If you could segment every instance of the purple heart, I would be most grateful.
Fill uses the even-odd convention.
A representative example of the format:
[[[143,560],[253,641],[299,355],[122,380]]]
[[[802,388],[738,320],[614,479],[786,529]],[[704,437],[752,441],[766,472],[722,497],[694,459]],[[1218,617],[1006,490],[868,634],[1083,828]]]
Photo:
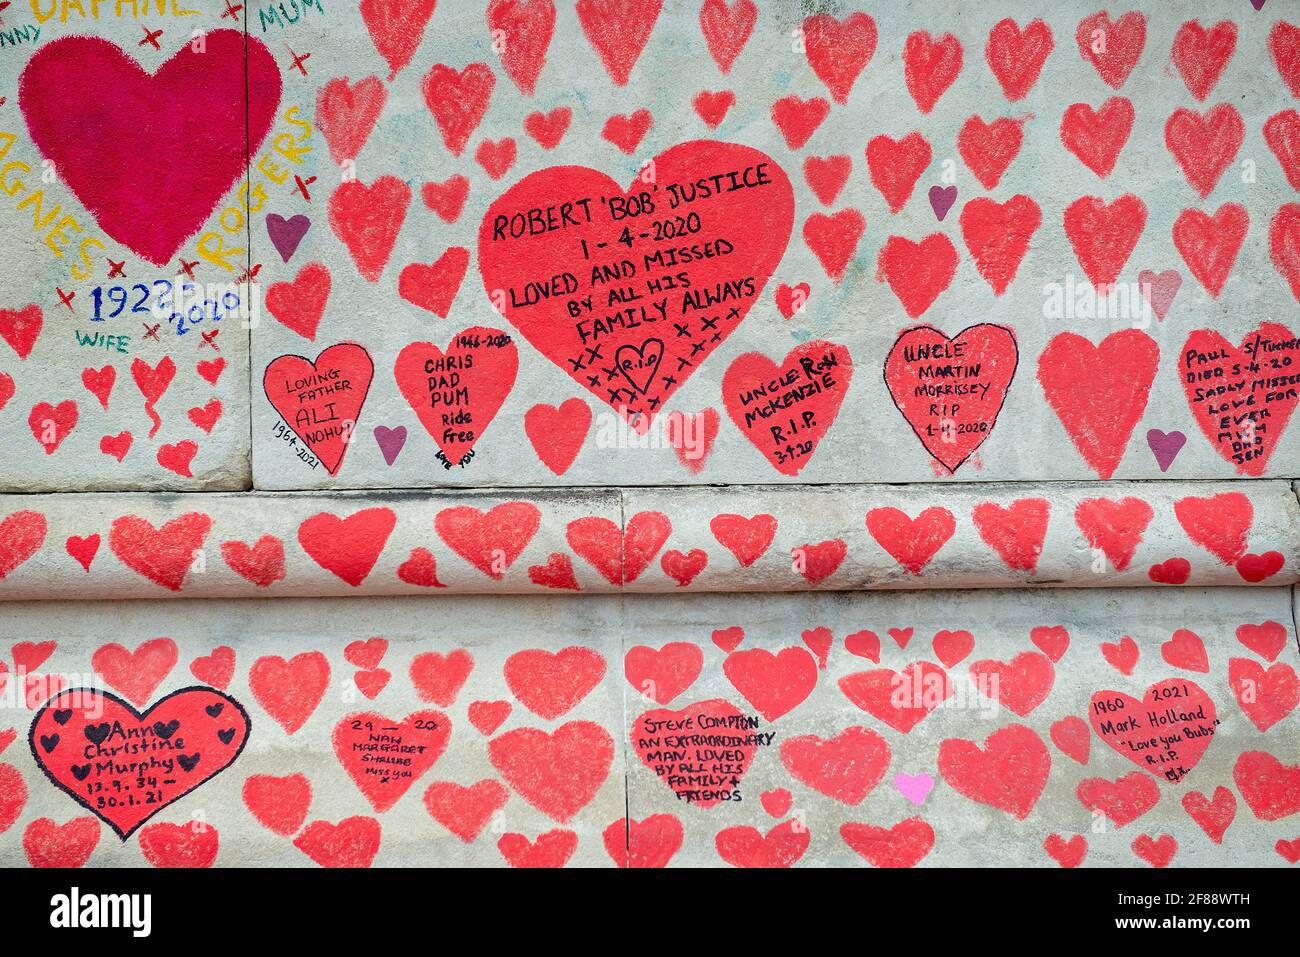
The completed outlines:
[[[1159,429],[1153,429],[1148,430],[1147,440],[1150,447],[1162,472],[1166,472],[1187,440],[1186,435],[1180,431],[1174,431],[1167,433]]]
[[[312,223],[306,215],[299,214],[287,219],[272,212],[265,218],[269,237],[286,264],[292,256]]]
[[[938,219],[942,222],[954,203],[957,195],[957,187],[954,185],[949,187],[932,186],[929,191],[929,200]]]
[[[407,438],[407,427],[401,426],[391,429],[381,425],[375,427],[373,431],[375,439],[387,464],[391,467],[402,449]]]
[[[1266,0],[1250,0],[1251,4],[1254,8],[1257,11],[1261,10]]]

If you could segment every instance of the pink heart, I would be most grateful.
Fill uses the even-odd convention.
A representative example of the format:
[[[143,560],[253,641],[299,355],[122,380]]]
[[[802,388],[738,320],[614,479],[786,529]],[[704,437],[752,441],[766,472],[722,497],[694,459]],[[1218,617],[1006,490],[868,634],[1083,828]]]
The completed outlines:
[[[897,773],[894,779],[895,786],[901,795],[916,806],[922,805],[934,786],[934,779],[927,773],[912,775]]]
[[[19,102],[33,141],[107,234],[152,263],[164,266],[201,226],[246,168],[246,157],[256,153],[272,125],[281,97],[281,76],[274,57],[260,40],[229,29],[208,32],[201,53],[188,42],[151,77],[137,60],[106,39],[76,35],[59,38],[41,47],[30,59],[19,80]]]

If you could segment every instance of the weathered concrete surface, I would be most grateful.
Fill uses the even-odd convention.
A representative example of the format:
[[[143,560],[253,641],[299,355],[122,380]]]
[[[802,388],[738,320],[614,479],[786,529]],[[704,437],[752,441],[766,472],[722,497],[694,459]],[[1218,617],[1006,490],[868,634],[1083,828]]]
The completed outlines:
[[[1183,377],[1186,354],[1240,349],[1266,321],[1287,326],[1296,301],[1271,257],[1270,227],[1284,232],[1296,194],[1265,138],[1265,122],[1294,104],[1267,46],[1284,8],[1211,0],[1191,10],[1137,2],[1124,22],[1092,21],[1096,3],[940,2],[836,5],[844,47],[805,22],[806,3],[759,3],[751,34],[723,72],[702,32],[700,4],[626,4],[627,22],[558,4],[548,45],[507,17],[489,23],[480,4],[443,4],[409,35],[395,22],[366,23],[352,5],[325,2],[289,24],[249,20],[252,37],[312,53],[306,74],[286,68],[284,98],[313,122],[296,174],[317,176],[311,198],[277,188],[253,229],[254,257],[284,305],[253,332],[254,479],[259,488],[456,485],[752,483],[1218,477],[1297,474],[1300,446],[1283,436],[1294,398],[1295,328],[1276,332],[1279,387],[1257,390],[1255,446],[1272,454],[1236,463],[1206,399],[1190,404]],[[794,215],[784,217],[775,190],[753,190],[761,226],[741,211],[702,204],[701,242],[721,234],[738,247],[717,272],[693,271],[695,289],[752,274],[762,291],[742,301],[749,314],[700,362],[655,371],[678,382],[656,411],[704,415],[684,462],[656,423],[640,448],[612,406],[649,402],[613,371],[615,345],[643,350],[651,337],[667,343],[666,363],[684,338],[655,324],[582,342],[607,349],[589,364],[563,296],[546,306],[514,308],[525,284],[572,272],[592,295],[580,240],[609,243],[636,263],[653,239],[617,247],[623,220],[512,243],[480,239],[484,221],[529,208],[515,184],[556,167],[591,167],[603,180],[546,172],[548,202],[608,197],[631,185],[652,159],[661,199],[681,170],[666,152],[701,138],[760,150],[791,182]],[[338,342],[360,343],[374,365],[364,405],[335,408],[358,432],[335,474],[299,459],[278,434],[300,412],[276,367],[265,395],[262,372],[283,354],[313,359]],[[473,460],[449,470],[438,460],[445,424],[428,429],[397,384],[396,359],[413,342],[463,354],[449,342],[472,326],[510,333],[518,374],[498,352],[481,355],[491,368],[458,406],[474,416]],[[1006,397],[996,422],[970,398],[931,417],[906,371],[886,372],[886,358],[904,330],[926,323],[952,338],[976,323],[1000,324],[1015,335],[970,336],[955,364],[983,365],[974,382]],[[756,351],[777,364],[812,341],[814,358],[839,356],[824,394],[785,411],[815,420],[796,434],[782,414],[745,431],[734,423],[744,389],[769,380],[738,357]],[[991,30],[1005,18],[1045,21],[1054,45],[1027,93],[1012,101],[985,58]],[[906,45],[951,36],[961,52],[960,70],[946,90],[942,53],[907,72]],[[1236,30],[1226,67],[1179,28],[1192,17]],[[288,255],[276,250],[264,222],[268,213],[310,219],[310,228]],[[851,45],[864,5],[873,22],[870,59],[854,81]],[[755,268],[755,236],[790,236],[775,267]],[[789,139],[772,117],[775,109],[826,113]],[[1085,145],[1100,128],[1122,140],[1112,170]],[[590,39],[604,32],[628,70],[614,82]],[[806,304],[786,320],[778,290],[807,284]],[[1225,166],[1192,184],[1166,138],[1177,113],[1176,152],[1189,168]],[[1114,233],[1095,231],[1084,197],[1099,197]],[[741,30],[719,12],[715,53]],[[577,455],[558,478],[546,464],[561,446]],[[891,172],[903,181],[892,210],[878,185]],[[1109,40],[1100,71],[1080,51]],[[1093,286],[1117,281],[1115,299],[1097,301]],[[511,79],[524,63],[537,69],[532,85]],[[1023,67],[1033,55],[1013,45],[1008,63]],[[941,94],[932,105],[920,92],[933,80]],[[1194,357],[1195,371],[1213,370],[1219,361]],[[545,411],[577,398],[564,416]],[[1000,287],[997,260],[1014,278]],[[942,442],[943,418],[959,433]],[[645,295],[640,274],[624,284]],[[1229,369],[1211,387],[1240,379]],[[611,404],[610,383],[628,390]],[[405,430],[396,456],[391,430]],[[732,168],[718,157],[708,173]]]
[[[0,862],[17,866],[56,852],[43,818],[99,835],[83,846],[93,867],[140,863],[144,845],[163,859],[202,861],[215,843],[215,864],[309,864],[297,846],[304,823],[362,817],[380,822],[375,865],[496,864],[542,834],[560,830],[536,853],[548,863],[606,864],[626,846],[625,800],[636,864],[779,863],[781,847],[800,865],[863,864],[839,832],[848,823],[888,827],[920,817],[935,834],[920,864],[1055,866],[1043,846],[1051,835],[1087,841],[1084,865],[1144,866],[1131,847],[1140,835],[1176,841],[1172,866],[1283,864],[1276,842],[1297,837],[1296,761],[1296,645],[1288,589],[1186,589],[1176,619],[1152,620],[1149,590],[824,595],[399,599],[22,603],[5,606],[6,631],[19,643],[53,641],[52,650],[17,645],[14,662],[33,662],[30,675],[10,677],[0,727],[17,735],[0,756],[6,787],[0,826]],[[247,742],[233,763],[122,840],[41,774],[26,740],[33,716],[18,689],[43,700],[49,674],[63,677],[65,689],[95,685],[142,705],[211,681],[248,712]],[[708,807],[679,800],[639,757],[635,742],[646,711],[719,699],[775,736],[737,774],[740,799]],[[1185,701],[1219,720],[1200,757],[1189,740],[1172,745],[1187,776],[1175,784],[1137,767],[1087,728],[1093,697],[1140,696],[1154,683],[1185,690]],[[382,787],[364,795],[336,755],[333,736],[359,713],[372,711],[394,723],[427,709],[422,718],[452,728],[443,753],[398,795]],[[902,670],[916,660],[950,676],[954,696],[906,732],[855,705],[842,689],[863,671]],[[311,801],[278,797],[282,836],[257,822],[249,804],[267,814],[250,777],[299,775],[310,781]],[[1023,725],[1024,753],[1008,756],[986,775],[974,759],[945,757],[959,738],[983,746],[990,733]],[[1121,782],[1137,819],[1123,825],[1086,809],[1077,792],[1088,781]],[[1235,809],[1219,845],[1198,825],[1182,802],[1194,791]],[[437,824],[424,804],[435,782],[479,787],[472,795],[443,788]],[[832,738],[850,728],[863,728],[841,743],[858,746],[829,756],[806,737]],[[68,744],[38,736],[34,746],[48,767]],[[755,844],[733,828],[777,829],[778,837]],[[185,825],[168,852],[158,822]],[[988,805],[992,793],[1015,797],[1014,814]],[[183,712],[180,732],[197,735],[198,714]],[[982,661],[1011,663],[995,682]],[[74,840],[58,859],[79,863]],[[82,720],[76,714],[60,728],[65,739]],[[1252,754],[1272,754],[1289,773]],[[294,660],[286,673],[267,658]]]
[[[6,260],[0,272],[0,433],[7,439],[0,460],[0,489],[23,491],[94,489],[236,489],[250,486],[248,323],[260,294],[237,282],[247,266],[247,206],[257,206],[256,194],[243,195],[235,184],[245,179],[246,116],[261,117],[257,104],[278,93],[278,66],[269,59],[251,61],[249,74],[265,87],[248,111],[242,23],[220,18],[223,3],[167,3],[161,16],[151,4],[74,4],[22,1],[10,4],[0,25],[0,90],[7,104],[0,120],[0,229]],[[199,253],[200,243],[214,247],[245,248],[222,268]]]
[[[39,671],[68,676],[67,686],[86,685],[104,668],[108,690],[129,698],[127,687],[157,685],[144,695],[151,700],[213,679],[223,668],[217,651],[208,671],[191,663],[221,647],[233,650],[233,675],[223,689],[248,711],[251,733],[235,763],[145,824],[205,821],[217,830],[219,865],[311,866],[311,859],[292,842],[316,822],[362,817],[380,821],[382,836],[375,865],[504,864],[496,844],[510,834],[536,835],[559,829],[579,836],[572,864],[610,864],[600,837],[604,827],[623,818],[624,805],[618,632],[611,605],[532,603],[525,620],[497,601],[478,599],[451,604],[423,601],[355,601],[149,602],[120,605],[57,603],[14,604],[6,609],[6,630],[19,641],[56,640],[58,646]],[[439,723],[442,754],[395,799],[393,789],[375,791],[379,811],[342,767],[333,743],[339,727],[370,711],[399,723],[412,714]],[[31,712],[11,701],[0,715],[0,728],[17,725],[19,737],[0,758],[20,772],[29,796],[19,819],[0,834],[0,863],[25,865],[23,838],[32,821],[46,816],[61,824],[87,813],[40,773],[25,742]],[[562,703],[547,695],[555,685],[542,653],[571,646],[584,647],[582,688]],[[142,865],[141,836],[123,842],[105,825],[89,861],[92,866]],[[260,801],[246,790],[250,777],[303,775],[310,783],[310,801],[274,789]],[[497,782],[468,795],[451,790],[442,826],[426,810],[426,793],[435,781],[470,787],[481,781]],[[148,646],[131,662],[100,651],[108,632],[131,650],[165,634],[175,645]],[[281,835],[257,822],[250,803],[267,815],[302,816]],[[366,858],[364,840],[342,842],[337,865],[351,852]],[[507,687],[506,661],[528,649],[512,669],[522,700]],[[347,650],[383,632],[389,647]],[[547,747],[537,734],[554,735],[555,753],[539,762]],[[510,714],[488,722],[498,701]],[[421,739],[412,728],[403,728],[407,743]],[[292,662],[284,671],[268,658]],[[193,726],[182,717],[182,733]]]
[[[704,651],[701,677],[667,702],[668,710],[688,710],[692,703],[722,698],[776,737],[757,750],[737,789],[743,799],[709,806],[681,801],[649,765],[629,755],[629,815],[635,821],[666,812],[680,819],[686,837],[678,863],[719,865],[718,835],[729,828],[757,828],[767,843],[736,833],[732,841],[772,864],[782,848],[809,866],[861,864],[840,828],[852,823],[888,828],[920,817],[934,832],[933,847],[920,861],[931,866],[1054,866],[1046,840],[1086,841],[1085,865],[1143,866],[1132,845],[1142,835],[1174,838],[1173,866],[1286,865],[1276,842],[1294,840],[1298,822],[1296,640],[1286,590],[1207,589],[1182,592],[1177,615],[1153,616],[1148,591],[1056,592],[956,592],[928,595],[744,596],[629,602],[638,622],[632,641],[659,651],[658,663],[667,666],[666,642],[691,641]],[[1092,701],[1124,693],[1161,712],[1176,699],[1150,704],[1143,693],[1155,684],[1186,689],[1219,722],[1201,758],[1193,763],[1194,739],[1172,745],[1180,756],[1162,766],[1189,769],[1176,784],[1149,772],[1087,728]],[[1268,778],[1284,816],[1262,821],[1240,788],[1253,761],[1242,754],[1265,752],[1291,768]],[[915,687],[897,678],[917,661],[932,707],[946,670],[954,694],[912,726],[887,703],[892,692],[906,705]],[[1229,826],[1220,844],[1197,826],[1185,803],[1193,792],[1218,801]],[[662,706],[629,688],[625,691],[632,736],[648,727],[641,717]],[[999,738],[998,757],[986,765],[957,739],[985,748],[989,736],[1013,725],[1030,729]],[[894,835],[898,854],[924,849],[925,828],[911,825]],[[1093,814],[1080,790],[1130,813]],[[1267,634],[1272,642],[1264,657],[1245,646]],[[667,674],[644,657],[639,678]]]
[[[1202,482],[949,486],[829,486],[817,488],[595,489],[307,494],[0,496],[0,599],[103,598],[302,596],[412,594],[422,591],[520,593],[554,591],[787,591],[812,589],[1010,587],[1023,585],[1108,586],[1292,584],[1300,567],[1300,508],[1287,483]]]

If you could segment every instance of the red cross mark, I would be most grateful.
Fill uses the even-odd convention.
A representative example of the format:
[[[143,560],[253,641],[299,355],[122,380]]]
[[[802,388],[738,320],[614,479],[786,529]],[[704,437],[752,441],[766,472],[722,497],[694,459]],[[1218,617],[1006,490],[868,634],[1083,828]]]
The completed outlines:
[[[307,187],[316,181],[317,176],[311,176],[304,180],[299,176],[295,174],[296,185],[295,190],[301,193],[305,200],[311,202],[311,197],[308,191]]]
[[[286,72],[290,71],[297,68],[305,78],[308,74],[305,67],[305,61],[311,57],[312,53],[306,53],[302,55],[297,55],[286,43],[286,47],[293,58],[293,62]]]
[[[256,278],[263,264],[257,263],[250,269],[246,269],[240,277],[236,279],[236,284],[253,281]]]
[[[182,257],[180,257],[180,265],[183,272],[192,280],[195,278],[193,270],[196,265],[198,265],[199,261],[188,262]]]
[[[151,31],[146,27],[142,27],[144,34],[144,39],[141,40],[138,45],[143,46],[150,43],[157,50],[162,50],[156,39],[161,37],[163,33],[162,29],[155,31]]]
[[[220,348],[216,343],[216,339],[220,332],[220,329],[215,329],[210,332],[201,332],[201,339],[200,348],[206,345],[211,347],[216,351],[220,352]]]
[[[232,5],[230,0],[226,0],[226,11],[222,13],[220,19],[230,18],[237,21],[239,13],[243,8],[243,4]]]
[[[56,291],[58,294],[62,305],[66,306],[71,311],[73,311],[71,304],[76,295],[75,291],[64,293],[61,289],[56,286]]]
[[[125,261],[119,262],[114,261],[108,258],[107,261],[110,266],[110,271],[107,278],[125,277],[124,268]]]
[[[146,323],[141,323],[145,331],[143,339],[153,339],[156,341],[160,341],[158,333],[161,326],[161,323],[156,324],[151,326]]]

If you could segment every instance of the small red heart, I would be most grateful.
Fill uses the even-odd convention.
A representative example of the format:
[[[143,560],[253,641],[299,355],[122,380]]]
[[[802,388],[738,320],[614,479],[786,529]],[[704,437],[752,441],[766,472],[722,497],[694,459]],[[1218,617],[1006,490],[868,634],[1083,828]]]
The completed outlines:
[[[230,646],[218,646],[209,655],[196,657],[190,664],[190,671],[196,679],[221,691],[225,691],[234,673],[236,658],[236,652]]]
[[[789,811],[793,800],[791,792],[783,787],[760,793],[760,802],[767,813],[775,818],[784,818]]]
[[[1245,554],[1235,563],[1238,574],[1246,581],[1252,583],[1258,583],[1278,573],[1285,564],[1285,558],[1280,552],[1270,551],[1260,554]]]
[[[370,669],[377,668],[382,661],[388,649],[388,640],[378,637],[373,637],[365,640],[354,640],[345,647],[344,656],[347,661],[359,669]]]
[[[378,696],[387,685],[392,676],[388,670],[380,668],[357,671],[353,677],[354,683],[357,688],[367,699],[372,700]]]
[[[1154,839],[1143,833],[1132,842],[1132,850],[1140,858],[1156,868],[1164,868],[1171,862],[1178,848],[1177,842],[1171,835],[1163,834]]]
[[[78,536],[69,536],[66,541],[65,548],[68,554],[82,566],[87,574],[96,556],[101,543],[101,536],[96,533],[83,538]]]
[[[1160,584],[1181,585],[1186,583],[1190,576],[1191,566],[1189,560],[1179,557],[1172,557],[1163,562],[1151,566],[1148,573],[1150,580]]]
[[[1030,636],[1031,642],[1047,655],[1054,663],[1059,662],[1069,647],[1070,639],[1069,631],[1064,626],[1038,626],[1030,630]]]
[[[729,654],[735,650],[744,639],[745,635],[744,629],[738,626],[733,626],[726,628],[714,630],[712,634],[713,643],[720,649]]]
[[[462,175],[456,175],[443,182],[428,182],[423,185],[421,195],[426,206],[435,213],[446,223],[453,223],[459,218],[467,198],[470,186],[469,180]]]
[[[554,149],[560,144],[570,125],[572,114],[571,107],[558,107],[547,113],[538,111],[531,113],[525,118],[524,125],[525,132],[545,150]]]
[[[875,633],[868,630],[864,630],[850,634],[845,637],[845,650],[851,654],[868,659],[878,664],[880,659],[880,639]]]
[[[320,866],[328,868],[369,868],[378,851],[381,841],[381,827],[379,821],[371,817],[355,816],[340,821],[336,824],[325,821],[314,821],[301,831],[293,842],[295,846]]]
[[[529,566],[528,570],[529,580],[534,584],[545,587],[577,591],[581,590],[574,573],[572,562],[567,554],[556,552],[549,556],[546,564]]]
[[[282,777],[267,775],[252,775],[245,781],[242,791],[243,800],[250,813],[265,827],[282,836],[291,836],[300,829],[309,811],[312,798],[312,789],[309,779],[300,772]]]
[[[1237,640],[1244,646],[1269,661],[1274,661],[1286,646],[1288,639],[1288,629],[1283,625],[1273,620],[1258,625],[1250,624],[1239,625],[1236,631]]]
[[[734,92],[727,90],[714,92],[708,91],[702,91],[696,94],[692,101],[693,107],[704,123],[711,129],[716,129],[721,123],[730,109],[734,106],[736,99]]]
[[[512,704],[504,699],[495,701],[475,701],[470,703],[467,713],[470,723],[482,734],[486,737],[490,737],[504,722],[509,716],[512,710]]]
[[[431,552],[427,548],[418,547],[412,549],[409,557],[397,568],[397,576],[401,581],[411,585],[423,587],[448,587],[438,580],[436,562]]]
[[[728,513],[715,515],[710,521],[710,529],[717,541],[730,551],[742,567],[750,567],[765,553],[772,543],[779,523],[773,515],[761,514],[750,517]]]
[[[1119,643],[1102,642],[1101,647],[1102,654],[1106,661],[1126,676],[1131,675],[1137,663],[1139,656],[1139,648],[1135,641],[1129,636],[1123,636]]]
[[[1073,868],[1079,866],[1086,855],[1088,847],[1086,838],[1081,835],[1073,835],[1068,840],[1054,833],[1045,838],[1044,845],[1045,852],[1063,868]]]
[[[1199,636],[1188,629],[1183,628],[1175,631],[1170,639],[1161,645],[1162,658],[1172,666],[1195,672],[1209,673],[1208,656],[1203,642]]]
[[[159,464],[183,477],[192,478],[191,464],[199,449],[198,444],[192,441],[186,440],[172,444],[165,444],[160,447],[156,457]]]
[[[432,264],[412,263],[403,268],[399,277],[398,292],[403,299],[442,318],[446,318],[464,277],[469,261],[469,250],[463,247],[450,247]]]
[[[540,835],[532,842],[524,835],[516,833],[506,833],[498,840],[497,848],[512,868],[562,868],[577,848],[578,836],[572,830],[554,829]]]
[[[434,652],[425,652],[415,655],[409,667],[409,676],[421,701],[435,703],[442,707],[450,707],[472,671],[475,663],[472,655],[466,649],[455,649],[445,654]]]
[[[647,109],[641,108],[628,115],[616,114],[608,118],[601,133],[602,138],[613,144],[628,155],[633,155],[645,134],[651,127],[653,122],[651,112]]]

